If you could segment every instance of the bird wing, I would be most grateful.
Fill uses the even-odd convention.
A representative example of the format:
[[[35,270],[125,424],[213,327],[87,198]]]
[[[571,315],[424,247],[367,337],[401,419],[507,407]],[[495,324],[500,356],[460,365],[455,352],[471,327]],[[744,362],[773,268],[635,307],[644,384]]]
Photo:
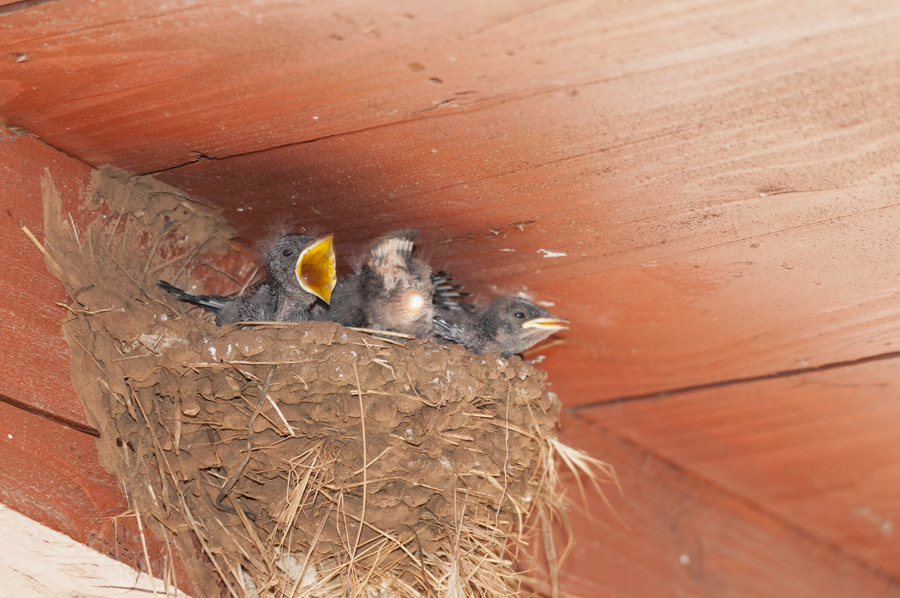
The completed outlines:
[[[409,287],[409,263],[412,253],[415,240],[420,232],[413,229],[403,229],[388,234],[374,242],[371,247],[368,265],[383,282],[386,291],[392,291],[399,283]]]
[[[475,310],[476,305],[459,300],[462,298],[471,296],[471,293],[460,291],[465,286],[461,284],[451,284],[456,280],[450,274],[445,271],[439,271],[430,275],[431,280],[434,290],[432,300],[435,306],[440,309],[461,310],[471,312]]]
[[[465,332],[463,328],[455,324],[451,323],[436,315],[433,320],[433,332],[435,337],[457,344],[464,344]]]
[[[178,300],[191,303],[199,306],[205,310],[217,315],[221,312],[222,308],[232,300],[228,297],[215,295],[195,295],[179,288],[164,280],[159,280],[157,286],[171,294]]]

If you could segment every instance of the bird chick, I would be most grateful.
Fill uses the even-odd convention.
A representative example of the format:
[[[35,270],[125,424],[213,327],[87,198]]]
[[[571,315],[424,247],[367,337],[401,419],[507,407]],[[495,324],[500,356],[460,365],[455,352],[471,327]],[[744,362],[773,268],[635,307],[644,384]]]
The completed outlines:
[[[431,300],[434,292],[430,266],[423,260],[413,257],[414,241],[419,232],[410,228],[393,232],[375,241],[370,248],[368,260],[361,268],[339,281],[335,289],[329,309],[313,315],[318,319],[333,321],[346,326],[363,327],[405,333],[420,337],[430,337],[435,307]]]
[[[279,238],[267,253],[268,280],[256,285],[240,296],[194,295],[160,279],[158,286],[182,301],[190,302],[216,315],[215,323],[219,325],[250,321],[303,321],[309,319],[311,309],[317,297],[328,303],[336,282],[336,262],[330,235],[319,239],[299,234],[289,234]]]
[[[527,300],[513,296],[501,296],[496,299],[486,308],[472,310],[464,309],[453,310],[440,309],[434,319],[434,336],[439,341],[461,344],[473,353],[488,353],[499,352],[504,358],[524,351],[547,338],[556,331],[568,328],[568,320],[555,316],[548,311]]]
[[[310,310],[318,297],[327,304],[336,285],[336,262],[331,235],[318,239],[303,234],[289,234],[279,238],[267,254],[267,265],[273,313],[272,321],[304,321],[309,319]]]

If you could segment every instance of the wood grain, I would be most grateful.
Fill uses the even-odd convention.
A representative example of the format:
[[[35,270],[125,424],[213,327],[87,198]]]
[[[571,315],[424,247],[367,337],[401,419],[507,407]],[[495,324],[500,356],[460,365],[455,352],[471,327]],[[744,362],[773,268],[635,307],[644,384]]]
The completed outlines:
[[[579,412],[596,427],[623,437],[665,461],[679,464],[687,477],[708,481],[726,494],[740,497],[755,510],[773,517],[831,547],[870,565],[887,577],[900,580],[900,549],[897,539],[900,516],[900,452],[897,448],[896,432],[900,427],[898,357],[813,373],[693,392],[655,400],[629,401]]]
[[[90,184],[91,168],[58,152],[33,138],[12,135],[0,136],[0,244],[9,258],[0,275],[0,369],[11,374],[0,377],[0,393],[61,417],[87,425],[81,402],[72,385],[68,367],[68,346],[62,335],[60,324],[67,313],[63,305],[69,300],[62,285],[49,271],[39,250],[20,229],[24,224],[39,240],[43,240],[44,223],[41,185],[44,177],[51,177],[66,202],[66,211],[80,222],[82,215],[74,206],[79,205]]]
[[[14,58],[3,63],[3,117],[34,132],[92,165],[109,161],[133,171],[150,172],[205,158],[217,159],[520,99],[595,86],[617,93],[610,107],[646,110],[673,97],[672,85],[690,88],[696,96],[705,96],[711,79],[738,91],[756,76],[777,82],[798,101],[802,95],[782,77],[813,72],[820,64],[852,61],[859,48],[844,48],[839,62],[816,53],[820,42],[850,34],[850,45],[869,42],[867,30],[885,38],[880,61],[890,61],[898,9],[880,2],[795,2],[789,8],[774,0],[740,4],[722,1],[599,3],[585,1],[515,0],[487,3],[470,0],[425,8],[415,0],[364,1],[337,8],[326,2],[302,3],[278,0],[252,4],[242,0],[161,3],[112,0],[99,6],[87,0],[67,0],[7,14],[1,23],[7,31],[1,50]],[[634,88],[643,77],[651,82],[663,70],[667,86]],[[595,130],[613,119],[614,111],[594,124]],[[690,131],[673,123],[670,134]]]
[[[8,546],[14,546],[15,550],[0,551],[0,570],[3,580],[0,596],[7,598],[45,598],[49,596],[89,596],[93,598],[145,598],[149,594],[165,595],[167,586],[162,579],[151,580],[144,572],[136,575],[132,569],[92,550],[53,530],[39,524],[0,504],[0,532]],[[187,596],[169,585],[168,597],[183,598]]]
[[[576,538],[575,548],[561,569],[560,589],[573,595],[609,598],[735,598],[785,596],[800,598],[866,596],[871,598],[894,596],[900,588],[897,578],[876,570],[840,546],[830,544],[770,512],[762,505],[748,501],[660,454],[618,436],[616,427],[602,425],[605,409],[594,410],[590,419],[564,417],[563,439],[615,465],[624,493],[606,492],[615,512],[614,516],[597,496],[589,492],[587,508],[574,511],[571,522]],[[573,502],[581,503],[577,488],[569,484]]]
[[[145,559],[137,524],[113,476],[98,463],[95,437],[72,430],[49,420],[0,403],[0,502],[39,522],[136,569],[146,571]],[[165,547],[148,530],[145,534],[151,566],[157,575],[163,572],[168,558]],[[188,579],[178,563],[178,577],[184,581]]]
[[[412,1],[317,3],[182,0],[174,3],[62,0],[0,15],[0,118],[91,164],[111,162],[137,172],[149,172],[223,209],[248,243],[277,221],[334,232],[344,258],[387,230],[415,226],[434,266],[451,270],[484,300],[501,292],[524,293],[573,321],[565,343],[545,351],[553,389],[567,405],[593,405],[567,436],[618,466],[626,494],[617,507],[634,532],[576,521],[585,531],[564,575],[567,587],[588,596],[884,596],[897,594],[896,510],[897,472],[894,353],[900,341],[898,230],[900,223],[900,7],[884,2],[667,1],[461,2],[425,7]],[[20,345],[0,342],[12,362],[28,358],[32,306],[48,304],[38,291],[7,289],[38,270],[36,262],[1,288]],[[65,385],[37,378],[10,390],[25,396],[58,396]],[[4,190],[31,184],[40,169]]]

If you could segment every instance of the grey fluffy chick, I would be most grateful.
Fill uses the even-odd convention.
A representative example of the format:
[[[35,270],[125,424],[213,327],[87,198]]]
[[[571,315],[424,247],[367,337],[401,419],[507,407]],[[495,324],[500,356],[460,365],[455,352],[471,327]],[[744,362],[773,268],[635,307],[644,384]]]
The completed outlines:
[[[513,296],[500,296],[487,307],[473,310],[465,309],[440,309],[434,319],[434,336],[439,341],[461,344],[473,353],[490,353],[499,352],[504,358],[524,351],[558,331],[568,327],[568,320],[555,316],[548,311],[527,300]]]
[[[251,321],[303,321],[309,319],[311,309],[317,297],[328,303],[336,281],[335,260],[330,236],[319,239],[299,234],[289,234],[279,238],[267,253],[268,280],[253,287],[244,294],[230,297],[214,295],[195,295],[176,287],[165,281],[159,281],[158,286],[182,301],[190,302],[216,315],[215,322],[219,325]]]
[[[431,268],[425,261],[413,256],[414,241],[420,232],[410,229],[396,231],[378,239],[371,245],[367,262],[355,272],[340,280],[335,289],[330,307],[314,314],[315,319],[330,320],[346,326],[361,327],[405,333],[424,338],[431,336],[432,320],[435,310],[432,300],[434,289],[431,277]]]

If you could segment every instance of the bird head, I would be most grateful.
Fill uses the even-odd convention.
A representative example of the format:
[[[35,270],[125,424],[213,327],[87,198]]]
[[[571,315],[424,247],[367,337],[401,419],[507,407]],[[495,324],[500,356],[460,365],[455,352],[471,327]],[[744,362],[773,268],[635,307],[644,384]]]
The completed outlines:
[[[482,317],[482,331],[492,336],[494,341],[499,345],[504,356],[520,353],[548,337],[555,332],[568,328],[568,320],[555,316],[545,309],[527,300],[513,296],[503,296],[494,300]]]
[[[278,239],[268,253],[267,263],[270,277],[274,279],[285,289],[301,290],[320,298],[327,303],[336,284],[336,260],[333,248],[331,235],[316,239],[307,235],[289,234]]]

